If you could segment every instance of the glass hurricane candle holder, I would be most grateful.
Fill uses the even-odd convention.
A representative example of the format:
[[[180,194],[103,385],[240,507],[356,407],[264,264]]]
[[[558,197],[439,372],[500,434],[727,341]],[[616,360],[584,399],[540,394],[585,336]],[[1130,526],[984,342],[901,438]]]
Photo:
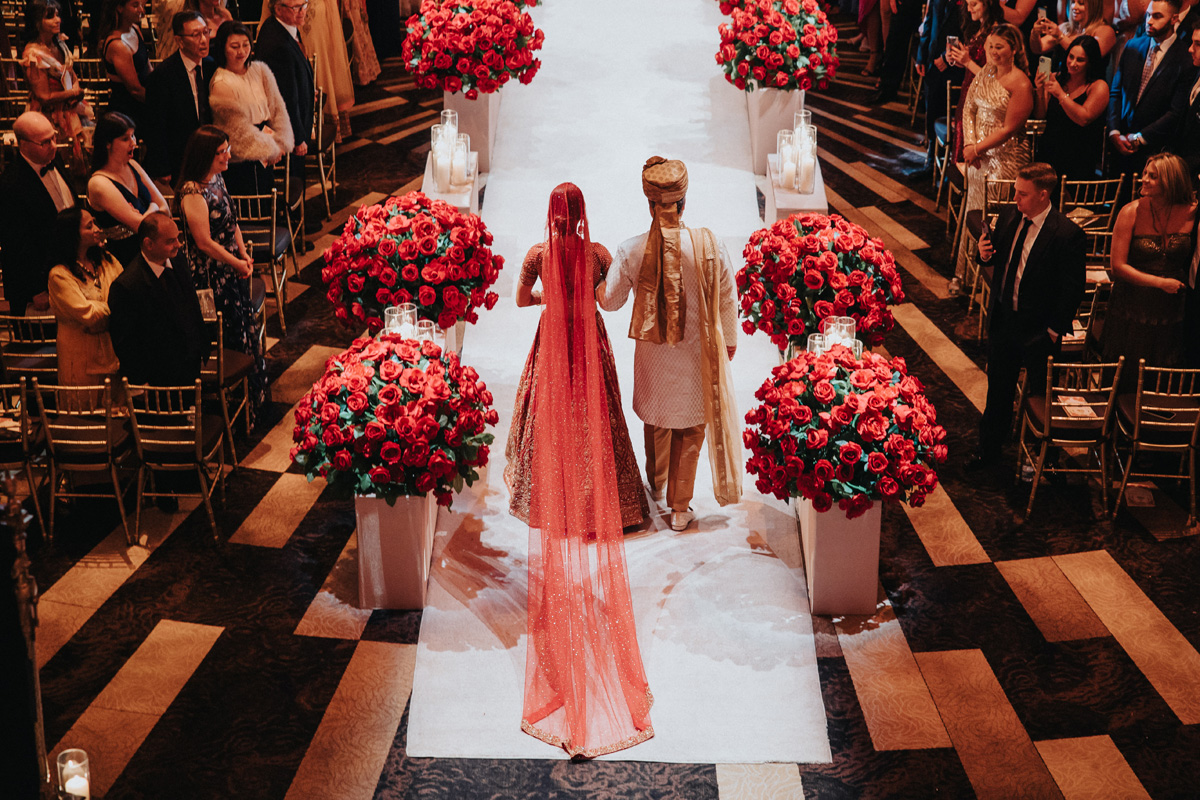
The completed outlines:
[[[812,125],[812,112],[804,108],[802,103],[800,110],[794,112],[794,123],[793,128],[798,131],[805,126]]]
[[[817,147],[816,136],[816,130],[814,126],[808,126],[802,130],[804,135],[798,140],[796,147],[796,189],[799,193],[808,194],[815,192],[815,182],[817,167],[817,160],[816,151]]]
[[[57,758],[58,777],[60,796],[66,800],[90,800],[90,768],[87,754],[83,749],[74,748],[61,751]]]
[[[796,149],[794,145],[794,132],[790,130],[782,130],[777,133],[777,151],[779,162],[779,169],[777,181],[780,186],[793,189],[796,181]]]
[[[440,123],[442,127],[442,135],[447,139],[453,141],[458,133],[459,124],[458,111],[448,109],[442,111],[440,115]]]
[[[470,183],[471,178],[470,161],[470,143],[468,134],[458,134],[456,140],[452,154],[451,177],[451,183],[461,186]]]
[[[815,355],[819,355],[825,351],[826,347],[826,336],[822,333],[812,333],[808,335],[806,349]]]
[[[424,341],[437,342],[437,328],[435,322],[431,320],[423,320],[418,321],[416,327],[416,338],[420,341]]]

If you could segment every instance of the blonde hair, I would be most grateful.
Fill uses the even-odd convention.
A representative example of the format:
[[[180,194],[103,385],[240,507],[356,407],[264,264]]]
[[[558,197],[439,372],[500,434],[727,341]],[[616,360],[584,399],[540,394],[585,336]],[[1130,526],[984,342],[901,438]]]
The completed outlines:
[[[1153,165],[1157,171],[1163,200],[1170,205],[1191,205],[1195,200],[1195,195],[1190,181],[1186,164],[1182,158],[1172,153],[1160,153],[1149,156],[1143,171]]]
[[[1086,22],[1080,26],[1070,13],[1070,2],[1068,6],[1068,19],[1066,23],[1067,32],[1071,34],[1080,34],[1099,24],[1105,24],[1103,6],[1103,0],[1083,0],[1087,15]]]
[[[1019,28],[1009,23],[1004,23],[996,27],[989,35],[1004,39],[1009,45],[1013,52],[1013,59],[1014,65],[1027,74],[1029,66],[1024,43],[1024,38]]]

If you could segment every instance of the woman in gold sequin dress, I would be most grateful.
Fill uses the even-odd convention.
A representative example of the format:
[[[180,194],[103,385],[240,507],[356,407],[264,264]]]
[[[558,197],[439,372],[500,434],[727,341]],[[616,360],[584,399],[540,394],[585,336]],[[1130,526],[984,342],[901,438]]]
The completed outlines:
[[[1022,34],[1014,25],[998,25],[985,42],[986,65],[972,81],[964,103],[963,124],[963,159],[966,165],[967,190],[966,211],[983,209],[985,183],[988,178],[1014,180],[1019,169],[1030,161],[1031,152],[1023,130],[1034,105],[1033,87],[1027,74],[1027,62]],[[965,274],[966,257],[974,245],[964,234],[958,252],[952,294],[957,293],[958,283]]]

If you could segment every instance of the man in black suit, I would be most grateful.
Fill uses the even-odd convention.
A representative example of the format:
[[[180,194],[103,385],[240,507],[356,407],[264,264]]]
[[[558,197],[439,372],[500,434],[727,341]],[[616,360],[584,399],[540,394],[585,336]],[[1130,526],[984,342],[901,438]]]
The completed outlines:
[[[933,171],[933,155],[936,120],[946,115],[946,81],[956,80],[961,83],[962,69],[946,62],[946,36],[959,36],[961,31],[959,5],[953,0],[929,0],[915,57],[915,67],[918,73],[923,76],[923,89],[925,108],[925,132],[927,147],[926,159],[923,166],[906,174],[911,179],[930,179]]]
[[[989,322],[987,402],[980,426],[978,453],[967,467],[974,469],[995,465],[1012,423],[1014,389],[1022,366],[1032,386],[1044,386],[1046,357],[1059,354],[1061,337],[1072,331],[1074,317],[1085,290],[1085,235],[1077,225],[1051,206],[1050,197],[1059,180],[1050,164],[1035,163],[1020,169],[1015,185],[1015,207],[1003,210],[992,235],[981,235],[978,245],[981,264],[994,264]]]
[[[209,341],[186,259],[176,257],[180,249],[178,226],[165,212],[154,212],[143,219],[138,231],[142,241],[140,254],[130,262],[109,290],[110,315],[109,330],[114,350],[119,360],[121,374],[132,383],[171,386],[191,385],[199,376],[202,362],[208,355]]]
[[[215,70],[214,61],[208,57],[209,43],[206,20],[198,11],[187,10],[175,13],[170,24],[179,44],[179,50],[167,58],[150,74],[146,85],[147,107],[154,110],[148,132],[148,148],[145,166],[151,177],[163,179],[169,183],[180,167],[187,142],[197,127],[213,122],[208,99],[208,84]]]
[[[884,53],[879,69],[880,80],[876,92],[869,97],[868,103],[872,105],[880,105],[896,100],[900,86],[906,74],[909,49],[912,37],[921,24],[923,11],[925,4],[923,0],[879,0],[889,3],[892,14],[888,35],[884,45]]]
[[[56,163],[56,132],[51,122],[39,112],[25,112],[18,117],[13,127],[18,143],[19,154],[0,176],[0,243],[5,295],[12,315],[25,315],[28,307],[35,314],[50,314],[47,288],[50,265],[46,262],[50,234],[59,211],[75,205],[73,190]]]
[[[292,125],[295,145],[293,151],[293,170],[303,169],[303,158],[308,152],[314,117],[314,80],[312,70],[299,39],[299,27],[303,22],[308,4],[307,0],[276,0],[272,5],[272,16],[260,25],[255,48],[255,56],[270,68],[276,80]]]
[[[1186,161],[1189,175],[1196,183],[1200,174],[1200,73],[1193,81],[1180,84],[1178,88],[1179,96],[1176,101],[1177,105],[1184,107],[1183,116],[1178,134],[1167,149],[1175,153]],[[1188,51],[1194,67],[1200,68],[1200,26],[1191,32],[1190,46]]]
[[[1110,93],[1108,116],[1109,141],[1113,151],[1111,174],[1134,174],[1140,172],[1148,156],[1166,149],[1177,131],[1179,118],[1183,111],[1180,103],[1183,96],[1178,90],[1180,82],[1191,83],[1195,72],[1187,52],[1188,43],[1179,43],[1174,31],[1180,0],[1153,0],[1146,15],[1146,34],[1129,41],[1122,54]]]

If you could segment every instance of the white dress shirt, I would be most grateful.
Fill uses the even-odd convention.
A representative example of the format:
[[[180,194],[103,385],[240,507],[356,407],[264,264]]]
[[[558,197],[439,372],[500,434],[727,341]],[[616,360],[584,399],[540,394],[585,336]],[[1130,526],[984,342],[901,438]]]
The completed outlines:
[[[196,70],[198,66],[198,62],[193,61],[181,52],[181,59],[188,77],[197,114],[197,119],[200,119],[200,113]]]
[[[173,268],[168,258],[165,263],[161,264],[151,261],[147,257],[146,262],[151,269],[157,279],[161,277],[166,268]]]
[[[31,161],[22,152],[22,156],[34,171],[39,173],[40,179],[50,197],[55,204],[57,211],[61,211],[76,204],[74,198],[69,187],[57,169],[51,169],[42,176],[41,170],[44,165],[38,165]]]
[[[1029,219],[1031,224],[1025,239],[1017,268],[1013,293],[1013,310],[1017,311],[1020,286],[1024,271],[1029,255],[1051,209],[1051,204],[1047,204],[1046,208],[1041,212],[1032,218],[1022,216],[1022,220],[1018,227],[1018,232],[1025,219]],[[1009,260],[1012,256],[1012,250],[1010,249]],[[1014,239],[1013,248],[1017,244]]]

